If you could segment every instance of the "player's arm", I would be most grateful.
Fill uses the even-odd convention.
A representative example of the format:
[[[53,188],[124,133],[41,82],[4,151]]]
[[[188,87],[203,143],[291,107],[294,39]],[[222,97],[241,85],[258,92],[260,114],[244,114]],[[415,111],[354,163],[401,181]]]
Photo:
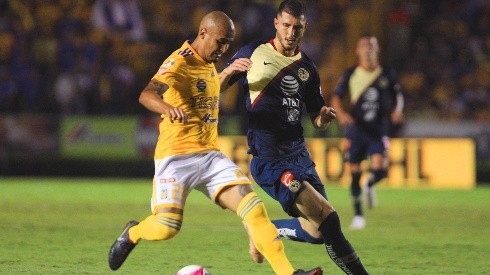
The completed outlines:
[[[403,115],[404,103],[404,98],[401,87],[399,83],[394,84],[395,98],[395,106],[391,114],[391,119],[392,123],[396,124],[400,124],[403,120],[404,119]]]
[[[339,96],[335,94],[333,94],[331,102],[332,106],[336,111],[336,113],[338,117],[339,122],[341,126],[345,126],[353,124],[353,119],[351,115],[343,109],[341,100]]]
[[[229,82],[230,82],[231,77],[237,74],[246,72],[250,69],[252,65],[252,61],[248,58],[237,58],[235,60],[219,73],[220,85],[221,88],[220,91],[223,92],[230,86]]]
[[[172,123],[176,120],[185,124],[188,122],[188,116],[181,108],[175,107],[167,103],[163,100],[163,96],[165,92],[169,89],[168,85],[157,80],[152,79],[140,94],[139,101],[144,107],[153,112],[166,115]]]

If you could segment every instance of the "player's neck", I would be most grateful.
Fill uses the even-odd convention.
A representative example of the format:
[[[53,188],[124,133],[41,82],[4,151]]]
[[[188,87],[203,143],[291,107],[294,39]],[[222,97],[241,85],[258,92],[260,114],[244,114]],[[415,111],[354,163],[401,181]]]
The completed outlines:
[[[360,61],[358,66],[362,68],[367,71],[369,71],[371,72],[375,70],[380,66],[379,63],[380,62],[364,62]]]
[[[292,50],[285,50],[276,38],[272,39],[269,42],[277,52],[278,52],[285,56],[290,57],[291,57],[299,53],[299,46],[296,47]]]

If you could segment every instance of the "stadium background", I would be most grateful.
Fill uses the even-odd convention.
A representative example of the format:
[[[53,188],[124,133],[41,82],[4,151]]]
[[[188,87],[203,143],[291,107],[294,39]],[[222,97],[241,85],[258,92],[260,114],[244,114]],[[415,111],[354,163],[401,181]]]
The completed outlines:
[[[152,153],[158,117],[145,111],[137,102],[139,93],[165,58],[186,39],[194,39],[196,26],[203,14],[214,9],[224,10],[235,20],[238,36],[224,60],[230,57],[238,47],[254,39],[270,39],[274,33],[272,21],[277,1],[228,1],[92,0],[79,1],[57,0],[42,1],[14,0],[0,0],[0,176],[30,175],[49,176],[105,176],[150,177],[153,173]],[[370,32],[379,37],[382,63],[396,69],[405,93],[407,119],[395,138],[390,175],[395,185],[407,186],[424,184],[433,181],[428,175],[432,169],[440,169],[448,186],[470,187],[476,182],[490,182],[490,2],[483,0],[422,1],[312,0],[308,2],[309,26],[301,47],[316,63],[321,74],[323,90],[328,98],[344,69],[356,63],[354,48],[360,34]],[[223,148],[246,169],[247,159],[243,137],[245,125],[240,94],[233,90],[222,97],[220,131],[223,136]],[[328,148],[341,148],[339,125],[333,125],[327,132],[316,132],[307,127],[306,134],[311,139],[310,150],[320,150],[315,157],[328,179],[345,181],[339,152]],[[463,178],[464,184],[447,182],[448,178]]]

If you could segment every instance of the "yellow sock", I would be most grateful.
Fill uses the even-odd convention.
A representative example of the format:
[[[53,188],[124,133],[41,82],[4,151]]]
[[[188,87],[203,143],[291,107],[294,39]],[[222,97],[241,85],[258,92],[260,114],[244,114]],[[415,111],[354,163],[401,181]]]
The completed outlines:
[[[128,234],[129,232],[129,239],[134,243],[138,243],[141,239],[148,240],[166,240],[171,238],[175,236],[180,230],[182,222],[182,215],[174,213],[158,213],[160,214],[152,215],[148,216],[145,220],[141,221],[138,225],[130,228]]]
[[[238,207],[237,213],[245,222],[257,249],[262,253],[269,263],[276,274],[283,275],[291,275],[295,271],[292,265],[286,256],[284,250],[284,246],[281,240],[277,238],[279,234],[276,228],[269,219],[263,202],[258,198],[256,193],[254,192],[248,194],[243,198]]]

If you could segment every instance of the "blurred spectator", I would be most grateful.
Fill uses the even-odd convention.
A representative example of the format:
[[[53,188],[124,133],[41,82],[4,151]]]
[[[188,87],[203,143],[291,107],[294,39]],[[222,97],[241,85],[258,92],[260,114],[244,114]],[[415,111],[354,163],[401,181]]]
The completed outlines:
[[[193,38],[190,32],[197,24],[203,14],[213,9],[220,9],[230,14],[236,23],[236,36],[234,45],[238,46],[255,39],[271,39],[274,33],[273,25],[266,21],[275,16],[273,13],[280,0],[205,0],[183,1],[139,0],[80,0],[76,1],[56,0],[0,0],[0,113],[21,112],[104,114],[140,113],[146,111],[137,105],[134,90],[139,91],[154,73],[153,68],[183,40]],[[330,93],[344,69],[355,61],[353,46],[361,33],[376,33],[387,52],[381,57],[386,65],[396,68],[406,92],[407,117],[434,114],[443,119],[465,119],[488,120],[490,115],[489,91],[490,85],[490,0],[442,0],[426,1],[418,0],[373,2],[375,0],[320,0],[312,2],[308,11],[309,22],[307,39],[300,45],[320,67],[323,93]],[[237,97],[232,94],[223,101],[223,112],[228,115],[234,115],[243,111],[232,101]],[[416,107],[418,112],[410,112]]]
[[[9,112],[15,112],[16,101],[18,97],[18,88],[12,76],[9,68],[5,65],[1,65],[0,68],[0,112],[4,113]]]
[[[121,35],[129,41],[138,42],[144,41],[147,35],[144,22],[142,18],[139,3],[134,0],[96,0],[93,6],[92,21],[94,28],[104,30],[109,35],[118,34],[116,35]]]

